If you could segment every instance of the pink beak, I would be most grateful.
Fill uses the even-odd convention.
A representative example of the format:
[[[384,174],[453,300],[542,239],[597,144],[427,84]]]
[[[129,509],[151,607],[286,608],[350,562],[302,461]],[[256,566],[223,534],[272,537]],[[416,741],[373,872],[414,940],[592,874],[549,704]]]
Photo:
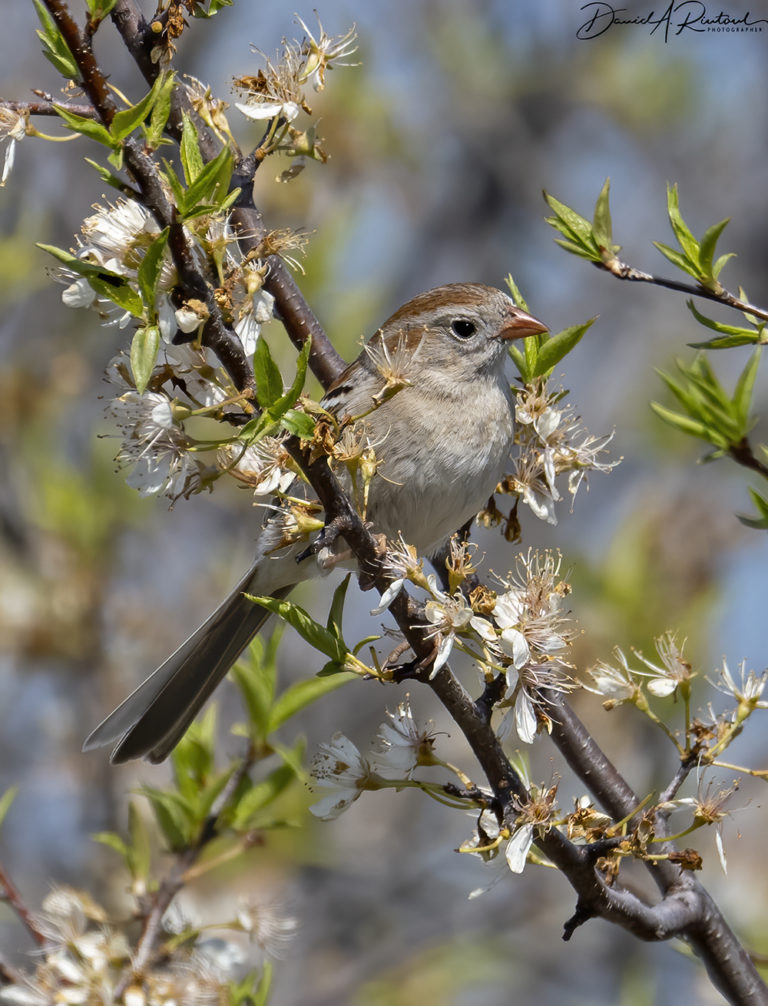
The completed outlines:
[[[548,327],[532,316],[519,308],[509,310],[509,319],[504,328],[498,333],[498,338],[505,340],[517,339],[548,332]]]

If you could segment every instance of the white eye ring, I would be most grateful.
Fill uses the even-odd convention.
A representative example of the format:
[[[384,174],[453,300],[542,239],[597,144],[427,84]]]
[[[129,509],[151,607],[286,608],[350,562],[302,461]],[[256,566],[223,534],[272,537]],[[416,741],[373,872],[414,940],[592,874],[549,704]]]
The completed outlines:
[[[457,318],[450,323],[450,330],[455,336],[461,339],[467,339],[472,337],[477,331],[477,325],[472,321],[465,318]]]

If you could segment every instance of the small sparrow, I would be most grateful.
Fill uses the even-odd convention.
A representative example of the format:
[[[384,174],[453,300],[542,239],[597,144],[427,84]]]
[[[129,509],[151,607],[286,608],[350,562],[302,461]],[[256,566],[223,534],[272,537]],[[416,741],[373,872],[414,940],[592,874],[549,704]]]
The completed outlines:
[[[375,530],[394,540],[398,535],[428,558],[438,553],[448,538],[483,508],[505,472],[514,438],[514,400],[504,373],[507,341],[548,331],[544,325],[518,307],[500,290],[483,285],[464,283],[447,285],[421,293],[393,314],[328,390],[321,404],[339,419],[365,415],[366,436],[381,460],[380,473],[371,482],[366,516]],[[295,560],[306,547],[306,541],[279,548],[282,535],[278,514],[267,520],[258,538],[254,563],[230,594],[196,631],[88,736],[83,750],[118,742],[110,757],[113,764],[144,756],[155,763],[165,760],[210,695],[270,615],[243,594],[284,596],[295,583],[323,572],[317,562]],[[389,399],[381,394],[386,385],[381,359],[403,362],[409,383]]]

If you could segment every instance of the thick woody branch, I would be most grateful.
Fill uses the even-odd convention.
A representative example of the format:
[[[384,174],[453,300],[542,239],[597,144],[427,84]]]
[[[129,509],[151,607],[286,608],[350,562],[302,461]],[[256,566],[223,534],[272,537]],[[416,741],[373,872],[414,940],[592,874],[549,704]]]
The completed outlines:
[[[656,860],[649,868],[664,896],[655,906],[647,905],[630,892],[619,887],[608,887],[595,869],[592,849],[573,845],[555,828],[538,837],[537,844],[566,877],[578,896],[577,911],[566,926],[564,936],[569,939],[577,926],[597,916],[619,925],[646,941],[659,941],[677,937],[687,940],[706,966],[712,982],[734,1004],[768,1003],[768,993],[749,957],[704,888],[687,872],[670,862]],[[578,777],[582,779],[616,820],[629,817],[641,802],[558,692],[547,692],[553,739]],[[504,753],[481,703],[475,703],[449,669],[444,668],[428,683],[464,734],[484,772],[505,815],[517,799],[526,800],[525,788]],[[343,516],[345,537],[367,575],[371,575],[382,592],[390,583],[374,541],[322,458],[308,466],[296,441],[292,450],[330,517]],[[389,609],[416,656],[428,660],[433,647],[419,606],[402,591]],[[664,843],[658,851],[671,851],[674,847]]]
[[[649,942],[679,937],[687,940],[704,961],[714,983],[733,1004],[764,1003],[765,988],[742,947],[720,915],[710,896],[690,876],[664,861],[653,867],[663,879],[664,897],[657,905],[647,905],[629,891],[606,885],[595,868],[592,849],[573,845],[556,828],[540,834],[536,843],[566,877],[578,896],[577,911],[566,927],[566,939],[584,920],[602,916]],[[514,815],[515,800],[526,801],[526,791],[503,751],[483,709],[475,703],[452,672],[445,667],[428,683],[464,734],[487,777],[505,817]],[[367,576],[371,576],[380,592],[392,581],[371,534],[349,502],[323,457],[310,464],[298,440],[292,440],[288,445],[326,510],[326,518],[342,523],[343,534]],[[581,753],[580,757],[569,756],[569,762],[592,781],[616,817],[627,816],[637,805],[637,798],[569,710],[563,702],[554,712],[561,718],[552,731],[560,748]],[[429,662],[434,647],[420,607],[403,590],[389,609],[417,657]],[[598,772],[606,771],[610,780],[605,786],[595,779],[591,758]],[[428,675],[428,668],[420,674],[422,681]]]
[[[661,860],[649,865],[651,875],[664,896],[651,915],[639,910],[632,917],[653,924],[658,920],[660,936],[646,935],[627,926],[642,939],[665,939],[674,934],[686,939],[703,962],[713,983],[731,1004],[768,1004],[768,991],[750,958],[709,894],[690,872],[684,871],[672,863]],[[605,755],[560,694],[550,691],[545,693],[552,722],[552,738],[574,773],[587,785],[594,796],[617,821],[632,814],[640,801],[615,767]],[[672,843],[662,843],[660,851],[672,851]],[[599,913],[605,917],[620,921],[611,914]],[[622,898],[617,908],[622,911],[625,907]],[[665,823],[662,818],[657,824],[663,829]],[[689,909],[688,915],[681,911],[684,905]]]

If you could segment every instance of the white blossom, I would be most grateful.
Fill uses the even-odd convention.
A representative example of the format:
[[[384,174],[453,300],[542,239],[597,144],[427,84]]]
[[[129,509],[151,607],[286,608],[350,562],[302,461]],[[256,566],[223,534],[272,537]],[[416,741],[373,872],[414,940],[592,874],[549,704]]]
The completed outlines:
[[[293,100],[276,101],[262,100],[253,100],[247,103],[236,102],[235,107],[248,118],[254,120],[268,119],[280,115],[289,123],[296,119],[300,110],[299,105]]]
[[[301,51],[305,59],[305,64],[299,75],[299,79],[310,83],[316,92],[325,88],[325,70],[332,68],[333,64],[340,66],[355,65],[341,61],[356,51],[357,32],[354,25],[344,35],[328,36],[318,18],[319,38],[315,38],[303,20],[296,14],[296,19],[308,36],[302,43]]]
[[[682,655],[682,645],[678,647],[673,633],[667,633],[656,640],[656,648],[661,661],[661,666],[653,663],[638,652],[637,656],[651,671],[647,685],[648,691],[658,697],[665,697],[674,693],[681,684],[689,682],[692,676],[692,669],[690,664]]]
[[[298,920],[287,913],[282,905],[275,901],[269,901],[259,896],[254,895],[241,897],[238,903],[237,920],[243,931],[271,957],[280,959],[295,935],[298,928]]]
[[[432,587],[433,597],[425,603],[425,613],[427,620],[435,626],[434,635],[440,635],[437,652],[430,675],[432,679],[447,661],[457,635],[471,635],[473,631],[481,640],[495,641],[496,635],[488,620],[475,614],[460,591],[450,595],[438,590],[434,584],[434,578],[431,573],[428,581]]]
[[[296,478],[294,471],[288,466],[290,456],[281,440],[274,437],[266,437],[254,444],[246,446],[237,442],[224,444],[218,451],[217,458],[220,468],[249,485],[256,497],[269,497],[287,492]]]
[[[381,724],[378,731],[375,761],[379,769],[403,778],[411,778],[414,770],[420,764],[430,764],[435,735],[434,726],[431,721],[421,724],[414,719],[410,706],[409,696],[398,705],[394,713],[387,711],[388,720]]]
[[[323,787],[332,791],[310,807],[311,813],[323,820],[331,820],[336,818],[358,798],[364,789],[377,789],[380,781],[373,769],[370,762],[344,734],[336,732],[328,744],[321,744],[313,764],[312,775]]]
[[[616,647],[614,651],[617,663],[613,665],[603,661],[598,661],[596,665],[587,671],[594,682],[594,688],[586,687],[590,690],[604,696],[614,704],[619,704],[632,698],[637,692],[638,687],[633,677],[633,673],[630,669],[625,655],[621,649]]]
[[[174,498],[191,490],[201,474],[201,465],[190,452],[191,443],[182,426],[175,421],[171,400],[159,393],[147,392],[140,394],[134,390],[125,393],[111,402],[108,410],[122,434],[122,445],[117,457],[119,465],[133,469],[127,478],[127,483],[145,496],[164,493]]]
[[[739,683],[734,679],[724,657],[716,686],[723,692],[731,696],[739,702],[765,708],[768,704],[760,701],[768,679],[768,669],[759,675],[753,670],[746,674],[746,661],[742,661],[739,667]]]
[[[558,476],[568,474],[568,492],[574,497],[590,471],[610,472],[619,462],[602,459],[614,433],[596,438],[585,431],[569,407],[561,408],[558,404],[562,396],[560,390],[549,392],[545,382],[539,381],[527,386],[517,395],[516,412],[520,450],[512,473],[504,483],[505,491],[515,492],[538,518],[552,524],[557,523],[556,504],[562,497],[556,483]]]
[[[370,613],[373,617],[379,615],[389,608],[395,599],[401,592],[405,582],[405,577],[399,577],[392,581],[382,594],[378,605],[370,610]]]

